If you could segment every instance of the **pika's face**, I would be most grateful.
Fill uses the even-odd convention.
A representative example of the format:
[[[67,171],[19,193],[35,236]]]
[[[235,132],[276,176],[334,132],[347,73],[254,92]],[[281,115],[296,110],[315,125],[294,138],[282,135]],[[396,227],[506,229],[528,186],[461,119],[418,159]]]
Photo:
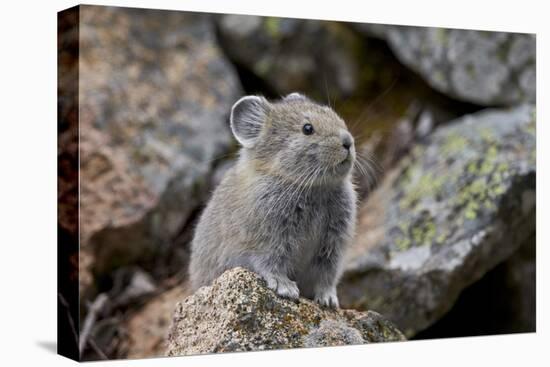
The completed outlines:
[[[294,93],[273,104],[260,97],[245,97],[237,102],[233,108],[231,120],[232,129],[236,137],[247,151],[248,157],[254,161],[259,168],[305,185],[342,180],[349,175],[355,159],[354,141],[344,122],[331,108],[317,104],[298,94]]]

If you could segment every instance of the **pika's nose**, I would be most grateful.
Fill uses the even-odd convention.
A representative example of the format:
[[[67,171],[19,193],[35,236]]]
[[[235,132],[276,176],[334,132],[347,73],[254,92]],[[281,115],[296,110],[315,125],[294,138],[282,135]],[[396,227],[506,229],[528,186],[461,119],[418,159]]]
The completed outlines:
[[[353,142],[352,138],[350,134],[346,132],[347,133],[342,134],[342,144],[345,149],[349,150],[353,144]]]

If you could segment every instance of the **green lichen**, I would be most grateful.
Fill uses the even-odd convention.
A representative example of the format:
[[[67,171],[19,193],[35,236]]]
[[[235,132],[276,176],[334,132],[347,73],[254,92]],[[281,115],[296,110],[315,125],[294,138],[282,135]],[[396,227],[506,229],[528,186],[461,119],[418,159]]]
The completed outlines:
[[[466,148],[468,143],[467,139],[460,135],[455,133],[448,136],[445,140],[441,148],[441,152],[446,156],[453,155],[462,152]]]
[[[483,201],[483,204],[484,208],[490,211],[496,211],[497,209],[497,207],[495,203],[489,199],[487,199]]]
[[[442,45],[446,45],[448,42],[449,37],[448,35],[448,31],[444,28],[437,28],[436,31],[436,38],[438,42]]]
[[[537,110],[533,109],[531,115],[531,119],[528,124],[527,123],[524,130],[526,132],[534,136],[535,136],[536,132],[536,111]]]
[[[408,237],[399,237],[401,238],[397,238],[395,242],[397,247],[399,251],[405,251],[410,247],[411,241]]]
[[[417,246],[427,246],[431,245],[436,235],[436,229],[435,224],[432,217],[424,219],[421,223],[414,227],[413,227],[411,232],[414,241]]]
[[[498,154],[498,150],[496,144],[493,144],[489,146],[486,153],[486,157],[488,160],[492,160],[496,159]]]
[[[424,213],[412,224],[408,222],[402,222],[397,226],[401,233],[396,237],[394,242],[398,252],[407,250],[414,246],[414,247],[423,246],[430,246],[438,235],[435,220],[431,215]]]
[[[501,177],[503,173],[509,171],[510,169],[509,164],[505,162],[502,162],[497,165],[496,172],[500,174],[502,174],[498,176]]]
[[[420,246],[426,246],[431,245],[434,238],[436,234],[435,224],[431,217],[430,220],[425,222],[422,226],[417,227],[413,228],[413,237],[415,242]]]
[[[493,191],[489,192],[495,195],[501,195],[505,193],[506,192],[506,188],[504,185],[500,184],[492,188],[492,190]]]
[[[449,237],[450,234],[448,230],[447,229],[443,229],[438,235],[435,241],[436,244],[442,245],[446,242]]]
[[[458,216],[463,220],[473,220],[477,218],[481,210],[496,210],[495,200],[506,191],[505,178],[509,173],[510,169],[510,165],[506,162],[499,161],[500,142],[495,139],[491,131],[485,128],[481,128],[477,130],[482,140],[484,149],[478,156],[479,158],[467,162],[465,166],[465,175],[458,177],[459,183],[459,190],[455,198],[453,203],[460,215]]]
[[[264,26],[267,33],[273,38],[279,38],[280,34],[280,19],[275,17],[269,17],[264,20]]]
[[[477,218],[481,209],[492,210],[496,210],[496,206],[495,202],[496,198],[505,193],[506,189],[503,176],[509,168],[508,164],[504,163],[496,163],[496,151],[493,151],[493,147],[490,147],[485,154],[485,160],[467,163],[467,173],[474,178],[461,188],[454,200],[454,205],[462,210],[462,215],[465,220],[473,220]]]
[[[466,204],[466,208],[464,210],[464,217],[469,220],[472,220],[476,218],[477,216],[477,211],[479,208],[479,206],[477,202],[471,201]]]
[[[499,200],[508,190],[510,175],[513,175],[515,161],[507,154],[501,154],[502,150],[510,151],[508,139],[503,137],[496,138],[493,131],[487,128],[477,128],[477,137],[470,141],[464,136],[457,133],[451,133],[442,139],[439,152],[435,157],[435,162],[430,158],[427,164],[424,155],[425,149],[412,154],[404,172],[394,186],[398,195],[398,208],[404,217],[394,230],[399,229],[393,238],[394,252],[400,252],[418,246],[442,245],[448,242],[453,233],[467,223],[494,212],[498,209]],[[433,208],[438,211],[437,221],[422,213],[435,212]],[[514,149],[515,154],[522,155],[530,153],[529,151]],[[476,154],[471,154],[468,150],[475,150]]]
[[[479,128],[478,131],[479,135],[484,143],[491,143],[495,141],[495,138],[492,131],[490,129],[483,127],[484,128]]]
[[[494,163],[488,160],[483,160],[481,163],[481,164],[477,173],[478,173],[481,175],[487,175],[491,173],[494,168]]]
[[[446,180],[445,176],[441,175],[435,176],[433,172],[428,172],[420,177],[413,186],[404,190],[407,194],[401,199],[399,204],[401,210],[410,209],[414,208],[422,198],[430,196],[435,196],[440,192],[442,187]],[[405,173],[405,180],[408,182],[412,181],[419,172],[415,172],[419,167],[413,167]]]

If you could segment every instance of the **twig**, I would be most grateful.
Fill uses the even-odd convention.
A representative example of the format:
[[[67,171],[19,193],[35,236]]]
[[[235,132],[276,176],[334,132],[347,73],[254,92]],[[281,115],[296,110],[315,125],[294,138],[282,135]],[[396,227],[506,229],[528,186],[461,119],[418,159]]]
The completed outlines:
[[[86,317],[83,328],[80,335],[79,347],[79,351],[81,356],[86,346],[88,338],[92,328],[95,323],[98,314],[103,308],[105,304],[108,300],[108,296],[104,293],[100,293],[91,305],[87,316]]]
[[[79,345],[79,340],[74,321],[71,314],[69,304],[61,293],[58,293],[58,297],[61,304],[65,307],[67,312],[67,316],[70,328],[76,343],[76,345]]]
[[[106,360],[110,359],[108,357],[101,349],[94,340],[93,338],[89,338],[88,341],[89,344],[92,348],[99,356],[102,359]]]

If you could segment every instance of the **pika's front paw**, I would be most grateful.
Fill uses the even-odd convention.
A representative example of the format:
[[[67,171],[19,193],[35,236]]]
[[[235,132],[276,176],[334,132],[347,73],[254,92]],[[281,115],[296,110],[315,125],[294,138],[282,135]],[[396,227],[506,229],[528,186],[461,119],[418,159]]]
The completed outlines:
[[[276,292],[279,296],[292,299],[297,299],[299,296],[299,290],[297,284],[293,281],[285,277],[269,275],[264,275],[264,279],[266,280],[267,286],[269,288]]]
[[[329,289],[331,290],[326,290],[316,293],[315,298],[314,296],[314,301],[318,303],[322,306],[329,307],[334,309],[339,307],[339,304],[337,294],[335,289]]]

